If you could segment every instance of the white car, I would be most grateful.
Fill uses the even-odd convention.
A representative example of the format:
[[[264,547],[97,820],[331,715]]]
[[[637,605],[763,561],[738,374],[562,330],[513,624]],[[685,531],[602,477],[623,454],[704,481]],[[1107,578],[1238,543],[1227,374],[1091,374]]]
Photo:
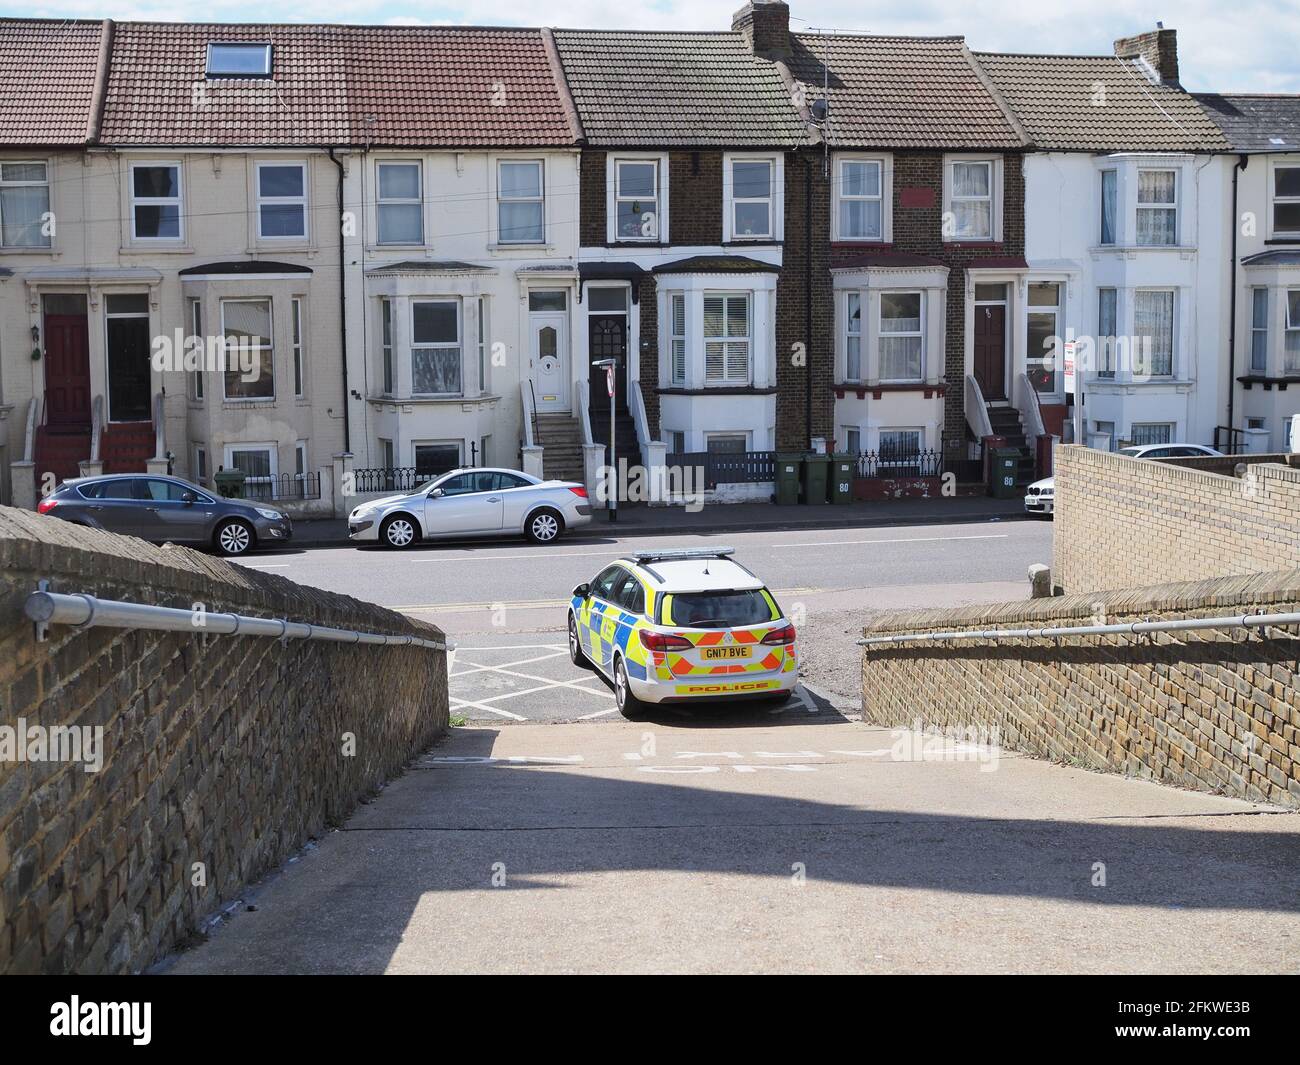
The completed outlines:
[[[1118,453],[1134,458],[1155,459],[1198,457],[1220,457],[1223,453],[1209,446],[1189,444],[1150,444],[1121,448]]]
[[[1054,477],[1048,477],[1032,483],[1027,487],[1024,502],[1026,512],[1051,516],[1054,509]]]
[[[455,469],[431,480],[413,492],[376,499],[357,506],[348,517],[348,538],[355,543],[379,543],[392,548],[405,548],[423,539],[524,536],[537,543],[551,543],[565,531],[590,523],[593,513],[585,486],[575,482],[545,481],[520,471],[500,468]]]

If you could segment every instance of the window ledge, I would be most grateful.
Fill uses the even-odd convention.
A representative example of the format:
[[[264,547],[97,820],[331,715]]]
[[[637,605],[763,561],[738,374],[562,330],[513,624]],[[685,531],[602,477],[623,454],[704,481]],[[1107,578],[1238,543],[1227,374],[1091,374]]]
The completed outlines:
[[[276,397],[267,397],[263,398],[255,398],[237,399],[223,398],[221,401],[222,409],[239,409],[258,406],[272,406],[276,405],[277,401]]]
[[[1176,244],[1168,245],[1110,244],[1112,245],[1098,245],[1089,249],[1090,254],[1094,256],[1106,254],[1121,254],[1163,252],[1193,253],[1197,251],[1197,245]]]
[[[366,401],[374,405],[383,406],[429,405],[468,404],[479,405],[498,402],[501,398],[500,394],[484,393],[479,395],[466,396],[462,395],[437,396],[423,395],[398,396],[376,395],[366,395]]]
[[[119,248],[119,253],[124,255],[161,254],[194,255],[196,250],[189,244],[170,244],[163,241],[156,244],[146,244],[140,243],[124,245]]]
[[[60,254],[59,250],[52,246],[48,247],[22,247],[0,246],[0,253],[6,256],[15,255],[33,255],[56,256]]]
[[[713,396],[722,395],[772,395],[777,393],[778,389],[774,387],[757,387],[750,385],[713,385],[700,388],[680,386],[662,386],[658,389],[659,395]]]
[[[555,245],[550,242],[541,243],[537,242],[523,242],[505,243],[487,243],[486,248],[490,251],[498,253],[515,251],[530,252],[545,252],[549,253],[555,251]]]

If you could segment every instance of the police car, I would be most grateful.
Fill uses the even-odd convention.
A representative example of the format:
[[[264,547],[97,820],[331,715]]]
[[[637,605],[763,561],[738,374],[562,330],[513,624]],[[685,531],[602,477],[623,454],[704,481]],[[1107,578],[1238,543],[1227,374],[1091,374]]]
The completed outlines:
[[[762,581],[744,566],[732,560],[733,548],[681,549],[635,552],[606,567],[590,582],[575,587],[568,614],[568,643],[571,660],[578,666],[594,666],[612,682],[619,712],[633,718],[646,704],[704,699],[787,698],[798,682],[795,629]]]

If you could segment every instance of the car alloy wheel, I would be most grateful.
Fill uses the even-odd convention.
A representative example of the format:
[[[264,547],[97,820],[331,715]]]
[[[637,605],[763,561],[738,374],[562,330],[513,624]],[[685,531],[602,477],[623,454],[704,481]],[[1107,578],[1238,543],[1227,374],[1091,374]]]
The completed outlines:
[[[555,516],[548,512],[543,512],[534,516],[530,522],[530,532],[534,540],[541,542],[547,542],[556,538],[559,533],[559,523]]]
[[[626,713],[629,693],[626,671],[622,659],[615,659],[614,680],[616,704],[620,713]]]
[[[571,659],[576,665],[581,661],[582,655],[576,623],[571,613],[568,620],[568,643]]]
[[[237,521],[230,521],[223,525],[218,532],[217,541],[219,549],[226,555],[234,556],[243,554],[249,550],[252,542],[252,535],[249,529],[244,523]]]
[[[395,518],[386,524],[384,531],[385,540],[391,547],[402,548],[409,546],[415,538],[415,531],[412,522],[405,518]]]

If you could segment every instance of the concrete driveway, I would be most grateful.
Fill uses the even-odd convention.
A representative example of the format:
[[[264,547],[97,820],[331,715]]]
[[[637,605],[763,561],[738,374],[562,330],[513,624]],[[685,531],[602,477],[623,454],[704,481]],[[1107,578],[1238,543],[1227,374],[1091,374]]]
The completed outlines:
[[[770,725],[743,716],[634,723],[525,724],[459,729],[347,823],[247,897],[256,909],[237,913],[203,945],[162,967],[178,973],[279,972],[1300,972],[1300,815],[1039,762],[975,746],[933,741],[818,715],[789,715]]]

